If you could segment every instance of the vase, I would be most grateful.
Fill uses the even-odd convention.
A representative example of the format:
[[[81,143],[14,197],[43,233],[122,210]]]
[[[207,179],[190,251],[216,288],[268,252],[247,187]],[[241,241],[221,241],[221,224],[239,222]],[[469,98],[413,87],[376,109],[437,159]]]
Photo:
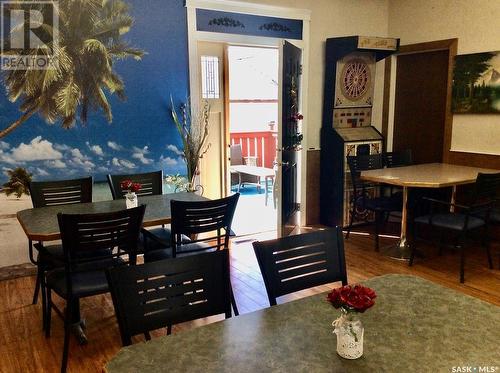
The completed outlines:
[[[360,358],[363,354],[363,347],[364,327],[362,323],[356,315],[352,313],[343,313],[340,317],[331,324],[334,326],[334,332],[337,336],[337,353],[342,357],[346,359],[355,359]]]
[[[135,192],[127,192],[125,196],[126,206],[127,209],[133,208],[138,206],[138,198]]]

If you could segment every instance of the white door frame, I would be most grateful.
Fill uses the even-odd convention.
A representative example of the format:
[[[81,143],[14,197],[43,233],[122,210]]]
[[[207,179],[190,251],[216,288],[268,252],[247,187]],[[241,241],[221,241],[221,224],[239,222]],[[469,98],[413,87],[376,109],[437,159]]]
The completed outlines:
[[[300,105],[304,118],[302,122],[303,144],[308,144],[308,92],[309,58],[310,20],[311,10],[273,6],[255,3],[246,3],[230,0],[186,0],[188,35],[190,92],[193,108],[197,107],[200,87],[199,57],[197,45],[199,41],[210,42],[218,42],[252,46],[268,46],[279,47],[284,39],[278,38],[199,31],[196,28],[196,9],[204,9],[264,16],[303,20],[302,40],[292,40],[293,44],[302,49],[302,63],[303,69],[301,85]],[[301,153],[301,165],[300,180],[297,181],[301,191],[300,200],[300,225],[305,225],[306,197],[306,159],[307,151],[306,146]],[[281,206],[277,206],[278,220],[281,215]],[[277,161],[281,163],[281,152],[277,153]],[[281,139],[278,137],[278,148],[282,148]],[[277,179],[278,187],[282,182]]]

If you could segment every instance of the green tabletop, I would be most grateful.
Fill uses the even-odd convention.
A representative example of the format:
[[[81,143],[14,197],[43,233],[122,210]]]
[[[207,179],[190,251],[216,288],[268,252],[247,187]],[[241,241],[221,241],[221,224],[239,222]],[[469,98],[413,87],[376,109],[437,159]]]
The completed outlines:
[[[316,295],[208,325],[123,348],[105,367],[107,373],[141,372],[335,372],[452,372],[453,367],[460,366],[483,367],[500,365],[500,308],[417,277],[401,275],[386,275],[368,280],[363,283],[375,289],[378,295],[375,306],[360,316],[365,327],[364,342],[364,354],[359,360],[344,360],[336,354],[336,337],[332,332],[331,322],[340,314],[325,299],[326,294]]]
[[[86,213],[99,213],[116,211],[126,208],[124,199],[104,201],[89,203],[84,203],[27,209],[17,212],[17,218],[25,233],[29,239],[39,241],[47,241],[59,239],[60,235],[57,217],[58,212],[71,214]],[[207,198],[191,193],[182,192],[180,193],[138,197],[139,204],[146,204],[146,209],[143,223],[144,227],[170,223],[171,218],[170,205],[170,200],[195,201],[207,200]]]

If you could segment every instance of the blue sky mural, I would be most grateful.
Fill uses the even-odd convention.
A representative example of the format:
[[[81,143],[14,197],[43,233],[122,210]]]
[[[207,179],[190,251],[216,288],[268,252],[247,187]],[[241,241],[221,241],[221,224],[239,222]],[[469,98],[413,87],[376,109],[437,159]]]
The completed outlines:
[[[103,180],[107,173],[133,173],[161,169],[166,173],[185,173],[185,166],[181,154],[181,141],[169,113],[170,95],[177,106],[188,98],[188,62],[186,13],[182,0],[125,0],[130,6],[130,13],[134,20],[134,25],[124,37],[131,45],[146,52],[141,61],[130,59],[115,61],[115,70],[124,81],[127,99],[124,103],[112,95],[108,97],[113,113],[113,120],[110,124],[100,112],[91,114],[86,125],[77,122],[73,128],[63,129],[59,122],[49,126],[38,114],[0,140],[0,181],[6,181],[5,171],[18,166],[24,167],[34,174],[34,179],[58,179],[92,175],[98,180]],[[0,83],[0,128],[5,128],[21,115],[17,104],[10,103],[5,94],[5,86]]]

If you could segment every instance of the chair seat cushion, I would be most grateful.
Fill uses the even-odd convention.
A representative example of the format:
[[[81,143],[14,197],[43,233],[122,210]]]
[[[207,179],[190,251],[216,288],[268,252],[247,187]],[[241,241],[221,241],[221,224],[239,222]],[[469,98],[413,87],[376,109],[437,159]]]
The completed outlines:
[[[178,248],[177,257],[193,255],[197,254],[201,252],[208,252],[217,250],[211,247],[207,243],[201,242],[195,242],[182,245]],[[172,258],[172,247],[162,249],[149,251],[144,254],[144,262],[151,262],[165,259]]]
[[[82,272],[77,272],[72,274],[72,293],[74,297],[80,298],[104,293],[108,292],[108,283],[105,271],[106,268],[109,268],[114,266],[123,265],[123,260],[119,259],[113,259],[111,260],[105,260],[97,262],[88,263],[81,266]],[[60,296],[66,299],[68,295],[66,283],[66,273],[64,268],[60,268],[50,271],[47,275],[47,286],[51,288]],[[82,270],[86,268],[89,270]]]
[[[148,251],[166,248],[171,246],[171,238],[172,234],[170,228],[156,227],[158,228],[147,229],[146,235],[150,234],[156,237],[153,239],[148,239],[147,243],[148,247]],[[190,238],[184,235],[181,235],[181,241],[184,243],[191,242]],[[142,230],[146,232],[146,229]]]
[[[494,210],[490,210],[489,215],[489,222],[500,223],[500,210],[492,209]],[[474,215],[480,218],[485,219],[486,217],[486,211],[482,211]]]
[[[436,214],[432,215],[432,224],[430,220],[431,215],[426,215],[415,218],[415,223],[430,224],[438,227],[445,228],[455,230],[463,230],[465,222],[466,216],[465,214],[455,213],[446,213],[442,214]],[[474,216],[469,216],[467,230],[477,228],[483,226],[486,222],[482,219]]]

